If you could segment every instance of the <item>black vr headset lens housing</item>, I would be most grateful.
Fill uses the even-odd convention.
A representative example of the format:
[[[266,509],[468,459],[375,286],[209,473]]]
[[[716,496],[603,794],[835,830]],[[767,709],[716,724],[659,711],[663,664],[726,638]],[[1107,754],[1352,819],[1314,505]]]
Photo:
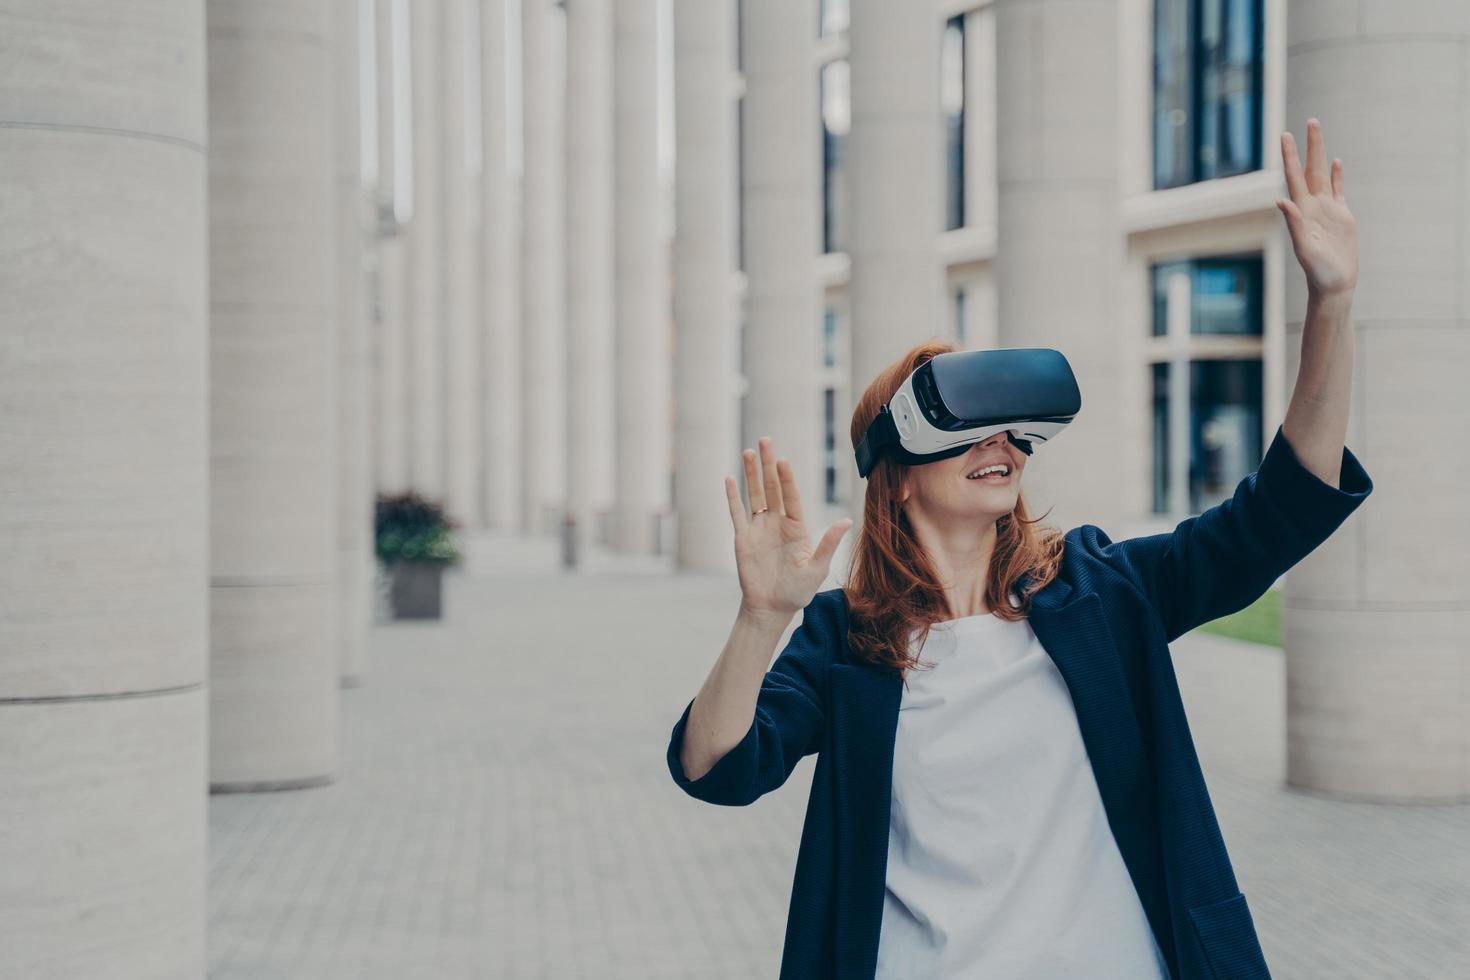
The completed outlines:
[[[969,446],[1004,430],[1009,440],[1029,456],[1034,441],[1047,441],[1073,420],[1080,409],[1080,392],[1069,364],[1059,351],[1048,348],[1010,348],[940,353],[915,369],[870,425],[855,453],[860,476],[866,478],[883,453],[912,466],[961,455]]]

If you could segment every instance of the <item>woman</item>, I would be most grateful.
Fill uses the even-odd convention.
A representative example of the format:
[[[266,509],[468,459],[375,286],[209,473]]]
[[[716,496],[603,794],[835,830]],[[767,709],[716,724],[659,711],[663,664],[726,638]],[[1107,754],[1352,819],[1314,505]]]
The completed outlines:
[[[1300,368],[1287,412],[1257,471],[1240,482],[1232,498],[1164,533],[1114,542],[1093,524],[1060,533],[1032,522],[1019,489],[1027,458],[1003,432],[976,443],[961,455],[912,466],[884,457],[868,478],[863,522],[847,587],[818,592],[849,520],[836,522],[812,549],[792,471],[765,437],[743,456],[751,513],[746,513],[733,478],[726,481],[743,600],[728,641],[703,686],[674,726],[665,757],[675,781],[697,799],[740,806],[781,785],[804,754],[818,753],[792,891],[781,971],[782,978],[962,977],[1047,978],[1268,978],[1245,897],[1237,886],[1194,751],[1166,644],[1196,626],[1244,607],[1329,536],[1372,491],[1371,479],[1344,444],[1353,362],[1350,304],[1357,277],[1356,225],[1344,198],[1341,160],[1326,161],[1320,124],[1312,119],[1304,169],[1289,132],[1280,140],[1290,200],[1278,200],[1309,289]],[[950,346],[926,343],[874,379],[853,412],[853,445],[912,369]],[[803,619],[770,669],[770,658],[798,610]]]

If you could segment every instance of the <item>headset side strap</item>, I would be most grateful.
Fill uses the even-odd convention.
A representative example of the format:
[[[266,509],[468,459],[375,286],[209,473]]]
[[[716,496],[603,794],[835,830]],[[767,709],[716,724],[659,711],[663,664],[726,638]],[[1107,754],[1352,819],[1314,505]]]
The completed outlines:
[[[880,413],[870,425],[856,449],[856,458],[860,476],[865,478],[876,465],[878,458],[886,448],[899,444],[900,440],[891,412],[886,404],[880,407]]]

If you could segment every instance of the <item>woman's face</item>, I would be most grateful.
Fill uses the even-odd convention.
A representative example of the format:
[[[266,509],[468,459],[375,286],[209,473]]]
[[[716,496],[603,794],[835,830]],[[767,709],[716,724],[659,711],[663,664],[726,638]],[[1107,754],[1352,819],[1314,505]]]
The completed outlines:
[[[913,522],[916,509],[931,524],[943,527],[955,522],[969,524],[979,521],[992,521],[1014,510],[1019,495],[1021,476],[1028,456],[1010,442],[1005,431],[969,446],[967,453],[929,463],[904,467],[902,501]],[[1005,468],[1004,476],[992,468],[989,475],[970,477],[996,464]]]

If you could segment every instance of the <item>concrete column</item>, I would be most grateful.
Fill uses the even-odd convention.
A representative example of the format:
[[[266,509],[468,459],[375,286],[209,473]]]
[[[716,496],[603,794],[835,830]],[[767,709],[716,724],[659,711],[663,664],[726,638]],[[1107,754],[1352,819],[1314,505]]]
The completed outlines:
[[[849,284],[853,390],[855,399],[877,374],[918,341],[950,334],[945,305],[944,268],[938,251],[944,182],[938,64],[941,24],[934,3],[852,0],[848,34],[852,115],[848,139],[851,219]]]
[[[998,112],[998,240],[995,267],[1000,344],[1009,347],[1052,346],[1065,354],[1076,373],[1082,397],[1079,417],[1054,444],[1040,448],[1027,467],[1027,495],[1034,514],[1054,506],[1048,521],[1064,528],[1088,521],[1108,528],[1127,516],[1126,481],[1098,478],[1115,468],[1124,399],[1132,405],[1140,395],[1119,389],[1121,349],[1116,342],[1118,291],[1125,244],[1118,220],[1117,84],[1117,0],[998,0],[996,5]]]
[[[611,506],[615,428],[612,393],[614,304],[613,271],[612,11],[606,0],[574,0],[566,6],[565,249],[567,342],[566,349],[566,517],[573,556],[579,564],[587,546],[597,539],[595,522]]]
[[[137,0],[92,6],[85,18],[46,0],[19,0],[0,13],[0,296],[0,600],[0,974],[18,977],[198,978],[205,972],[205,913],[208,404],[205,67],[204,4],[198,0]]]
[[[523,397],[518,248],[519,210],[513,175],[507,106],[508,72],[521,40],[509,34],[508,10],[519,7],[518,0],[480,0],[482,177],[480,187],[482,214],[480,225],[480,296],[481,328],[486,339],[479,404],[484,435],[482,505],[487,526],[498,531],[516,531],[522,522],[522,474],[527,460],[522,448]]]
[[[1394,4],[1363,4],[1346,13],[1336,4],[1293,1],[1288,10],[1286,120],[1305,156],[1307,117],[1322,120],[1328,154],[1345,160],[1346,195],[1360,230],[1361,274],[1353,305],[1356,379],[1347,442],[1374,478],[1374,496],[1323,545],[1287,575],[1286,600],[1288,783],[1346,798],[1392,801],[1470,801],[1470,513],[1463,504],[1470,479],[1470,449],[1463,437],[1467,412],[1460,399],[1470,358],[1470,50],[1470,8],[1419,0]],[[1288,246],[1286,309],[1287,384],[1296,377],[1307,297],[1304,278]],[[1274,132],[1267,152],[1279,153]]]
[[[407,108],[409,101],[407,0],[375,0],[376,27],[377,131],[378,141],[377,222],[375,246],[376,284],[374,364],[375,464],[377,489],[395,494],[409,489],[406,321],[406,279],[404,230],[398,223],[407,204],[401,185],[411,178],[411,167],[403,161],[411,147]]]
[[[333,46],[334,4],[326,0],[266,6],[247,0],[210,0],[208,9],[211,362],[211,563],[210,784],[219,791],[311,785],[329,781],[337,760],[338,621],[335,609],[337,552],[337,252]]]
[[[410,478],[412,488],[442,502],[446,492],[445,452],[446,430],[445,311],[448,282],[444,211],[443,139],[445,123],[443,27],[446,0],[413,0],[409,6],[411,117],[412,134],[410,200],[407,210],[407,264],[410,294],[406,348],[410,365],[408,391]]]
[[[747,0],[742,5],[744,48],[743,182],[746,294],[746,319],[743,333],[745,374],[748,384],[743,408],[748,441],[770,434],[778,455],[789,458],[804,500],[814,507],[824,498],[823,408],[818,372],[822,363],[822,289],[815,264],[821,249],[821,140],[817,73],[813,61],[817,0]]]
[[[736,268],[736,187],[733,169],[736,151],[735,12],[729,0],[674,0],[675,177],[674,312],[676,326],[675,405],[675,503],[678,531],[677,563],[680,568],[733,572],[735,568],[730,519],[722,480],[731,475],[744,493],[738,429],[735,284]]]
[[[566,404],[563,235],[563,73],[564,51],[562,39],[563,16],[550,0],[521,0],[524,146],[522,256],[522,347],[525,414],[521,418],[524,453],[522,469],[523,527],[534,534],[553,530],[552,517],[561,502],[565,480]]]
[[[616,500],[613,526],[615,547],[621,552],[647,554],[657,550],[657,519],[669,508],[670,460],[672,436],[672,330],[666,250],[660,221],[663,201],[657,162],[658,61],[657,0],[617,0],[615,7],[615,91],[616,260]]]
[[[480,411],[482,343],[479,334],[478,291],[478,214],[468,166],[468,126],[472,120],[477,130],[480,119],[468,117],[470,97],[478,104],[478,91],[470,92],[469,84],[478,85],[478,0],[446,0],[441,47],[444,88],[442,147],[446,292],[445,311],[446,500],[449,513],[469,527],[481,527],[480,488],[482,438]]]
[[[334,0],[336,93],[338,368],[338,558],[339,672],[344,686],[359,685],[365,664],[368,627],[372,616],[373,561],[373,481],[370,469],[369,382],[364,266],[366,237],[373,218],[372,201],[363,184],[361,168],[361,34],[359,22],[363,12],[362,0]]]

